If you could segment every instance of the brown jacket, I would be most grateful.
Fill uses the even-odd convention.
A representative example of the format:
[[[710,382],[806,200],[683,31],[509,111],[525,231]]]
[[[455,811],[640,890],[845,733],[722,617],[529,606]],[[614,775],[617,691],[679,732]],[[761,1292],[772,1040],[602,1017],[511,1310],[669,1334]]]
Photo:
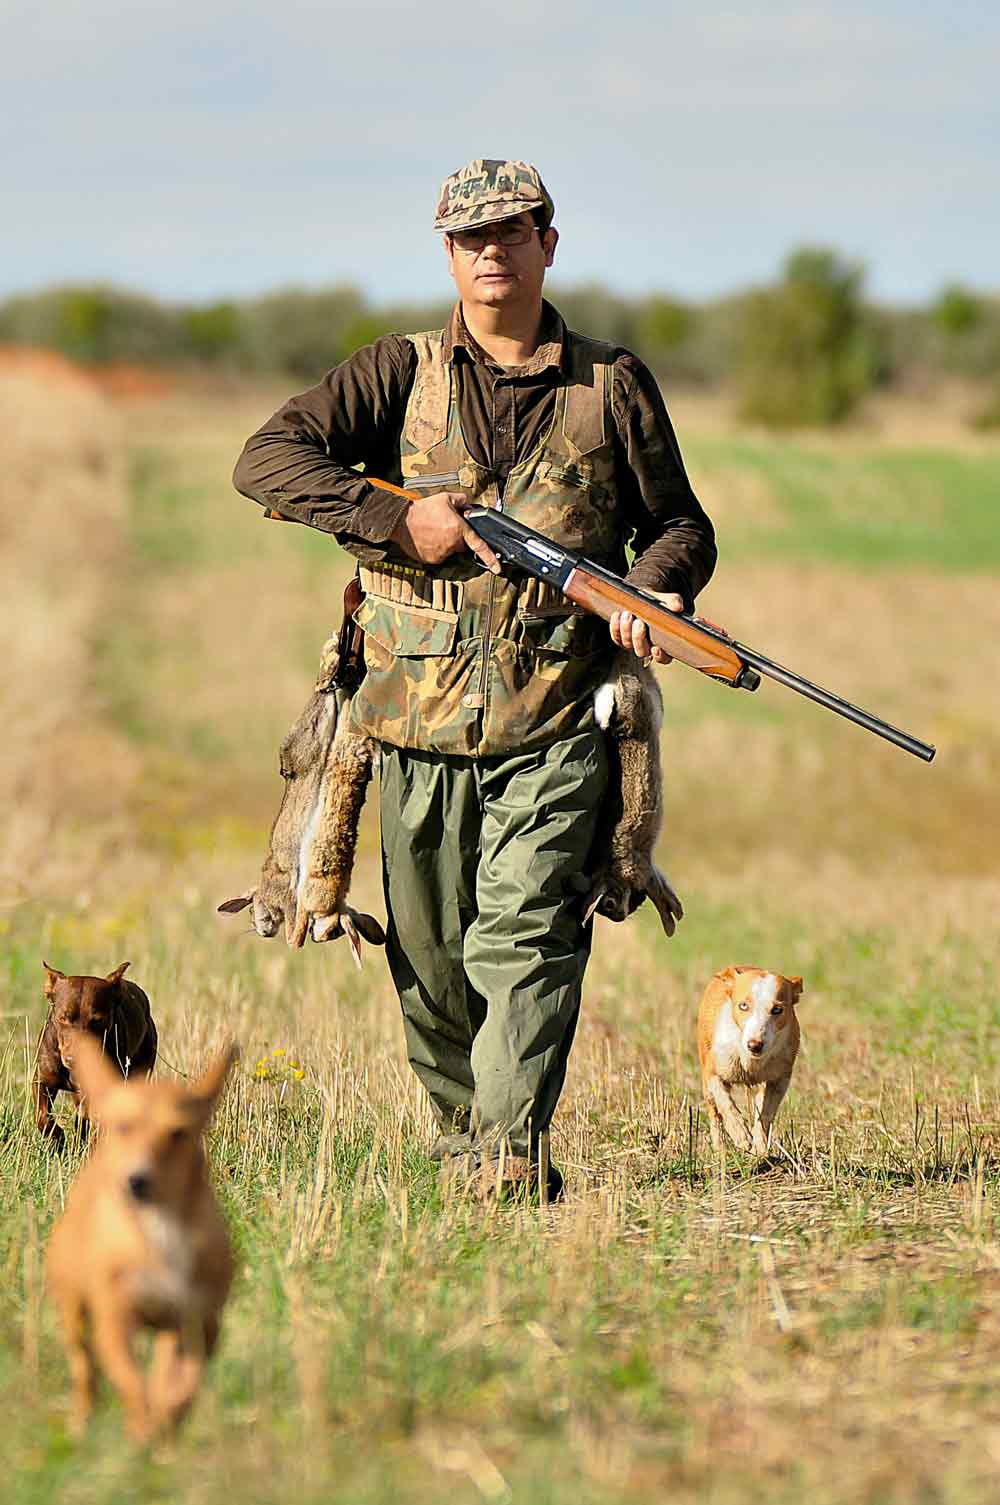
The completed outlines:
[[[332,534],[366,565],[404,557],[389,541],[406,503],[371,486],[354,467],[362,464],[371,475],[390,476],[398,465],[401,429],[416,370],[416,348],[406,335],[389,335],[354,353],[313,388],[288,400],[247,442],[234,472],[234,484],[243,495]],[[651,590],[678,590],[689,606],[711,576],[717,558],[713,528],[691,488],[662,397],[648,368],[628,350],[615,348],[612,405],[615,427],[616,489],[635,563],[628,579]],[[565,326],[555,308],[545,303],[541,344],[530,362],[518,368],[500,367],[471,339],[457,306],[445,335],[447,355],[454,355],[459,415],[468,450],[479,463],[493,468],[500,491],[510,469],[532,451],[550,424],[565,362]]]

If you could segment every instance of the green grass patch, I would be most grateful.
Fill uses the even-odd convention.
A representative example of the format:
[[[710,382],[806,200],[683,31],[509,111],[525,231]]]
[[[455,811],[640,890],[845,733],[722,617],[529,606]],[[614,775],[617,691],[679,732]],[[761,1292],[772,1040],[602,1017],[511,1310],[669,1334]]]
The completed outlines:
[[[733,564],[749,558],[815,560],[868,570],[917,566],[949,573],[995,569],[1000,563],[1000,532],[996,525],[997,500],[1000,495],[1000,453],[970,454],[934,449],[881,449],[819,444],[804,445],[784,439],[721,438],[693,435],[685,447],[703,495],[726,497],[727,484],[733,483],[737,497],[744,477],[751,477],[768,503],[763,518],[742,519],[738,505],[725,509],[726,523],[721,545],[725,559]]]

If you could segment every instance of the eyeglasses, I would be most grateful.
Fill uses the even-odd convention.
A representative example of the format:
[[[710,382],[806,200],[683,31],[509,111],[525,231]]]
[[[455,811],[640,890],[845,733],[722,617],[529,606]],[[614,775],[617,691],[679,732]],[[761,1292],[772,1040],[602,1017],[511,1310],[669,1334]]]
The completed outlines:
[[[472,254],[480,254],[487,244],[495,244],[506,248],[523,245],[529,242],[534,233],[545,234],[538,226],[514,221],[501,221],[489,225],[461,230],[451,233],[452,243],[465,253]]]

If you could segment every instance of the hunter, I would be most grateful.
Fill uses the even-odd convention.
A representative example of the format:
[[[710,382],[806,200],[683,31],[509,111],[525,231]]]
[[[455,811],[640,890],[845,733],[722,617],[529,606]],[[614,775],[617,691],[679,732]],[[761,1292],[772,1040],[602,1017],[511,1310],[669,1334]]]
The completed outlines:
[[[428,1094],[441,1133],[430,1154],[473,1178],[486,1195],[536,1191],[540,1148],[564,1084],[592,939],[583,911],[596,824],[608,781],[607,754],[592,702],[617,647],[650,657],[647,627],[624,611],[610,625],[577,611],[551,587],[505,570],[462,517],[469,504],[496,506],[620,573],[635,552],[628,580],[660,594],[670,608],[688,610],[715,568],[714,528],[692,491],[660,392],[647,367],[628,350],[576,334],[541,294],[558,242],[551,199],[536,168],[526,162],[476,159],[444,181],[435,219],[459,299],[444,330],[386,336],[352,354],[313,388],[291,399],[248,440],[233,475],[237,490],[276,512],[331,534],[359,560],[366,675],[352,702],[352,723],[381,744],[380,806],[389,968],[400,999],[409,1060]],[[427,492],[412,502],[371,485],[368,475]],[[562,1175],[551,1165],[546,1188],[550,1201],[562,1193]]]

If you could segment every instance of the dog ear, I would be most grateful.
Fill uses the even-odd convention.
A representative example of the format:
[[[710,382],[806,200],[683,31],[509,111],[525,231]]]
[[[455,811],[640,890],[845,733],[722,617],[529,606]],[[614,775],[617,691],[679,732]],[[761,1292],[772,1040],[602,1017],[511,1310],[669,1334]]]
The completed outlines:
[[[795,976],[787,979],[792,988],[793,996],[793,1004],[798,1003],[803,991],[803,979],[799,976]]]
[[[66,1059],[71,1078],[87,1101],[91,1114],[96,1117],[100,1117],[99,1108],[94,1107],[107,1092],[122,1085],[123,1078],[111,1065],[101,1047],[89,1033],[76,1029],[72,1029],[66,1032],[69,1049]]]
[[[117,984],[130,966],[129,960],[122,963],[107,976],[106,982],[111,985]]]
[[[43,992],[45,997],[51,999],[54,993],[57,980],[64,979],[66,974],[50,966],[47,962],[43,961],[42,965],[46,974],[46,978],[43,987]]]
[[[734,989],[737,979],[747,973],[757,973],[764,976],[762,969],[746,964],[736,964],[727,967],[721,975],[726,979],[728,991],[731,997],[734,996]]]
[[[208,1123],[215,1109],[231,1067],[238,1060],[240,1052],[238,1045],[232,1041],[216,1058],[199,1078],[194,1081],[190,1090],[190,1095],[202,1110],[203,1118],[203,1125]]]

